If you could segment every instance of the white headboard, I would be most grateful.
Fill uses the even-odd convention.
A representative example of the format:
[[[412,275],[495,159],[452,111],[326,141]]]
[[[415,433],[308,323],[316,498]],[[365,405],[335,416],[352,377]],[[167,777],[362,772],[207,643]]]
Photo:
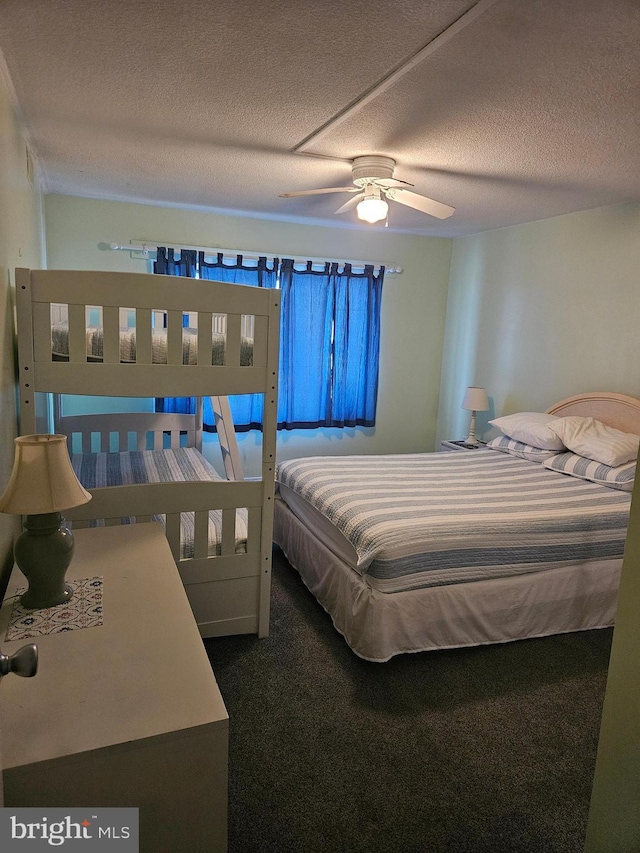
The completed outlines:
[[[573,396],[560,401],[549,408],[548,412],[557,416],[567,416],[571,415],[590,416],[610,426],[622,431],[640,435],[640,399],[621,394],[608,392],[593,392]]]

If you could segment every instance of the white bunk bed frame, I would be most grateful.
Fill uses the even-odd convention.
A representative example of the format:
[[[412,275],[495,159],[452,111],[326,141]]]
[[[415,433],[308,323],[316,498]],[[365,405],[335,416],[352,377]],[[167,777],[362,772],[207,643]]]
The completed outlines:
[[[163,514],[166,533],[201,633],[205,637],[247,633],[268,634],[271,568],[279,331],[279,291],[211,281],[201,282],[140,273],[16,269],[21,434],[37,433],[36,393],[145,398],[153,397],[194,396],[199,400],[196,415],[133,413],[65,417],[57,422],[67,436],[80,431],[83,452],[96,451],[95,436],[99,434],[99,450],[114,450],[111,436],[116,432],[118,450],[131,450],[129,433],[136,434],[135,449],[147,449],[150,433],[153,448],[161,448],[168,432],[172,448],[184,443],[202,450],[202,397],[211,396],[227,481],[152,483],[91,489],[93,500],[64,514],[77,527],[98,519],[118,525],[125,516],[140,521]],[[244,481],[226,394],[263,393],[262,480]],[[136,362],[123,364],[119,360],[120,308],[136,309]],[[52,305],[67,305],[69,360],[55,360],[51,343]],[[102,308],[103,361],[86,359],[87,306]],[[198,315],[198,364],[182,364],[182,312]],[[167,364],[152,363],[152,315],[158,311],[167,312]],[[226,314],[227,324],[224,365],[211,365],[212,314]],[[253,357],[251,366],[240,366],[241,327],[243,314],[254,317]],[[181,558],[180,516],[187,511],[195,514],[194,557]],[[209,510],[222,510],[222,539],[219,555],[208,554]],[[237,508],[247,509],[248,527],[246,553],[236,553],[235,520]]]

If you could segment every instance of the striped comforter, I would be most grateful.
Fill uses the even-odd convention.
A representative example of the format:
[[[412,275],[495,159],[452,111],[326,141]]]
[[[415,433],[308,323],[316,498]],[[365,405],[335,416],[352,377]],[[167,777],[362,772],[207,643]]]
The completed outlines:
[[[63,322],[52,325],[52,354],[59,359],[68,359],[69,352],[68,333],[68,324]],[[136,363],[136,332],[135,328],[121,330],[119,338],[120,358],[121,363]],[[86,329],[86,349],[88,361],[101,361],[103,357],[103,331],[101,327]],[[152,364],[167,364],[167,329],[152,329]],[[190,365],[197,365],[197,329],[185,328],[182,330],[183,364]],[[225,365],[226,335],[214,331],[212,338],[212,365]],[[242,336],[240,346],[240,366],[249,366],[253,365],[253,339]]]
[[[222,480],[216,471],[195,448],[181,448],[173,450],[139,451],[104,453],[73,454],[71,460],[76,475],[86,489],[101,487],[148,483]],[[186,559],[194,556],[194,513],[184,512],[181,516],[181,558]],[[213,509],[209,514],[209,555],[220,554],[222,533],[222,512]],[[247,528],[247,509],[239,509],[236,513],[236,553],[246,552]]]
[[[385,593],[552,569],[567,563],[618,558],[623,554],[631,495],[551,471],[536,463],[490,450],[403,455],[312,457],[279,463],[275,480],[289,487],[330,520],[353,545],[358,555],[357,568],[371,586]]]

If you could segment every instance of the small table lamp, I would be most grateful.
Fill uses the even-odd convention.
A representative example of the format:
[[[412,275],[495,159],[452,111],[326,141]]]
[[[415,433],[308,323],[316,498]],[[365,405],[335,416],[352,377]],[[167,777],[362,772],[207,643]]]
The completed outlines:
[[[38,434],[16,437],[14,464],[8,485],[0,498],[0,512],[25,515],[24,530],[15,542],[14,553],[16,563],[29,582],[29,587],[20,600],[23,606],[30,609],[44,608],[65,603],[72,597],[72,588],[63,581],[73,554],[74,540],[71,531],[64,526],[60,511],[89,502],[91,495],[81,485],[72,468],[64,435]]]
[[[467,388],[461,408],[472,411],[469,434],[465,441],[466,444],[474,445],[478,445],[478,441],[475,434],[476,426],[476,411],[487,411],[489,407],[488,397],[486,389],[480,387],[472,386]]]

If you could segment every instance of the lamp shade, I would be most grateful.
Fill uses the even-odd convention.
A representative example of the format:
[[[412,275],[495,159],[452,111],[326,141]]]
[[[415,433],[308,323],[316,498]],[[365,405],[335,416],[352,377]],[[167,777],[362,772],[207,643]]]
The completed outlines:
[[[15,452],[13,469],[7,486],[0,499],[0,512],[23,515],[36,515],[56,512],[86,503],[91,499],[91,494],[85,490],[78,480],[72,468],[67,448],[67,439],[65,435],[45,434],[18,436],[15,440]]]
[[[470,386],[466,390],[461,408],[472,411],[487,411],[489,407],[488,397],[486,389],[475,386]]]

